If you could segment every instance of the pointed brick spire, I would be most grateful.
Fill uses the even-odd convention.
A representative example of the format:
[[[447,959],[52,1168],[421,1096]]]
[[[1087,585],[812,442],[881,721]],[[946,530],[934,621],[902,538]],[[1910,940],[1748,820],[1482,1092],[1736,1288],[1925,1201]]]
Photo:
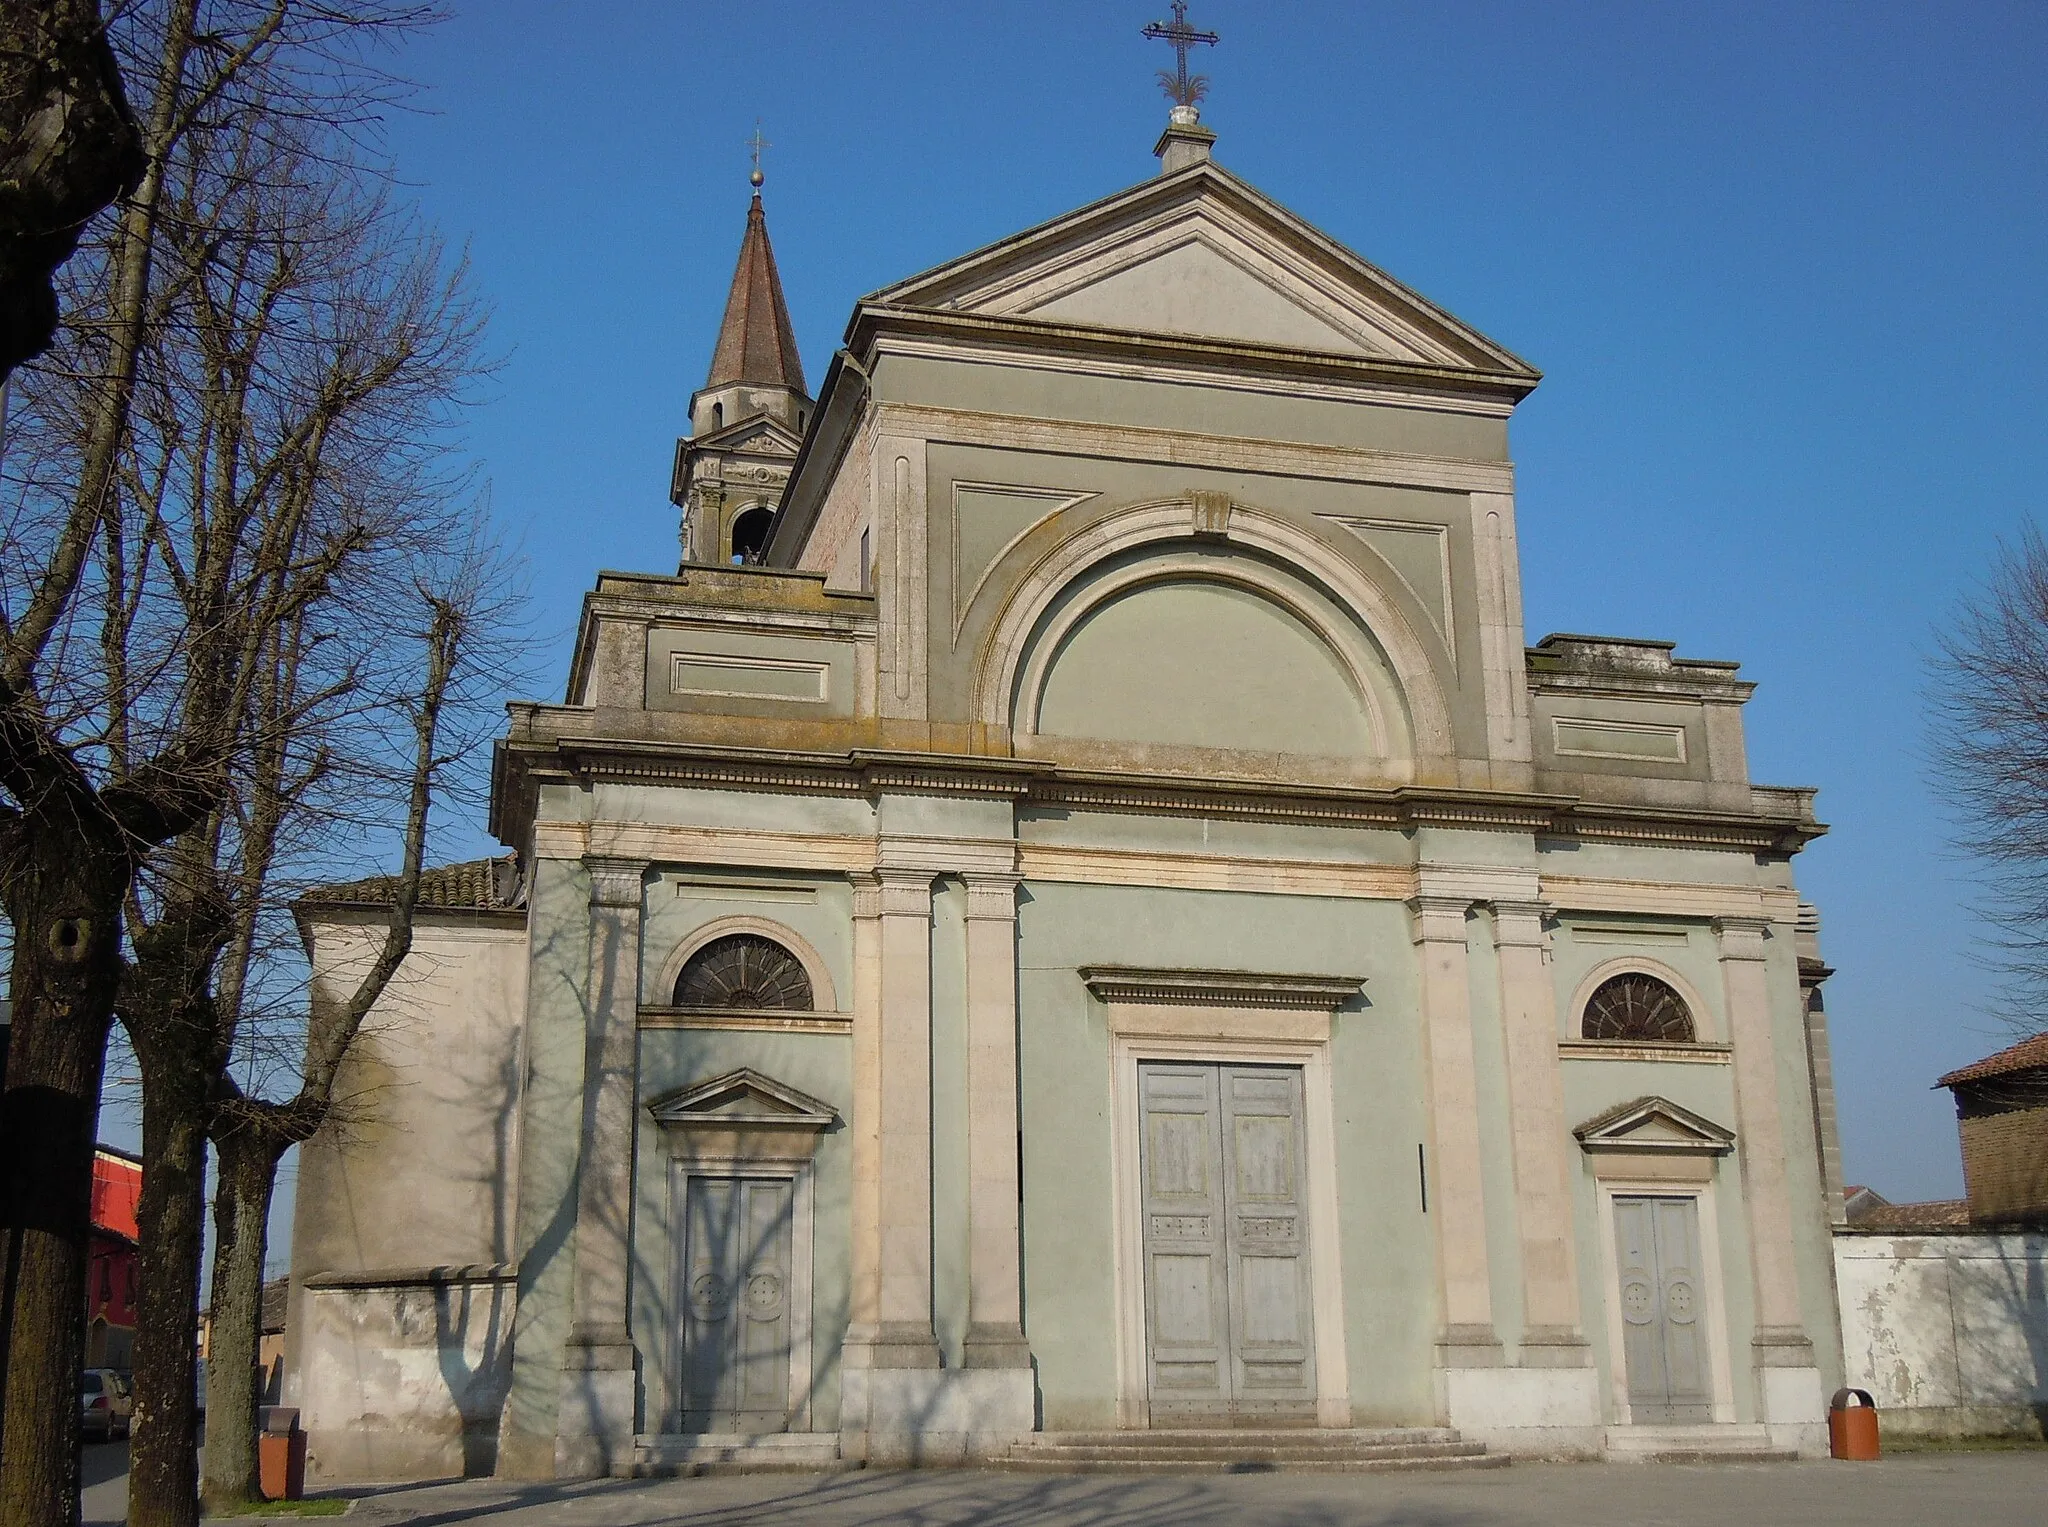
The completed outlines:
[[[748,215],[746,228],[706,388],[741,382],[783,387],[807,395],[798,352],[767,231],[760,193],[756,190]]]

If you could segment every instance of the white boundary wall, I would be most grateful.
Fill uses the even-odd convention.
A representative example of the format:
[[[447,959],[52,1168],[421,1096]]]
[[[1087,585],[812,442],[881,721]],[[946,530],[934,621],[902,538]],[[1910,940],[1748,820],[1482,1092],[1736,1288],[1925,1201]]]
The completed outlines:
[[[1857,1233],[1837,1232],[1834,1248],[1842,1318],[1846,1382],[1871,1392],[1887,1427],[1905,1433],[1962,1435],[2048,1432],[2048,1230]]]

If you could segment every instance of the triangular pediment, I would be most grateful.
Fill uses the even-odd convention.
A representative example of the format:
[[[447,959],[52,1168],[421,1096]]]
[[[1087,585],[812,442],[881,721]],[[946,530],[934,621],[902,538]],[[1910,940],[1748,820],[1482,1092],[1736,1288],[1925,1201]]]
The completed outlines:
[[[748,1126],[825,1129],[837,1120],[831,1104],[749,1068],[744,1067],[664,1095],[649,1102],[648,1108],[656,1123],[671,1126],[743,1127]]]
[[[1538,374],[1515,356],[1210,161],[1159,178],[876,293],[868,304],[929,309],[1131,333],[1242,344],[1507,375],[1533,382]]]
[[[1643,1097],[1610,1110],[1578,1126],[1574,1133],[1588,1151],[1618,1150],[1694,1154],[1725,1154],[1734,1148],[1735,1134],[1704,1116],[1661,1097]]]
[[[794,458],[801,444],[800,437],[770,417],[759,414],[703,436],[693,437],[690,443],[696,449]]]

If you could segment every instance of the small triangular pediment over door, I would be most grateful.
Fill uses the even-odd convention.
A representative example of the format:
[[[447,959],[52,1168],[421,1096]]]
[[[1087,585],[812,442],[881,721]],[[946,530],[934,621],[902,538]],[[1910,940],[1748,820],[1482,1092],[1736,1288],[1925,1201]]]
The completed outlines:
[[[932,309],[1127,332],[1239,343],[1486,373],[1533,384],[1539,375],[1523,361],[1211,162],[1146,183],[877,293],[866,304]]]
[[[1725,1155],[1734,1149],[1735,1134],[1704,1116],[1664,1098],[1651,1096],[1633,1100],[1584,1122],[1573,1131],[1586,1151],[1705,1155]]]
[[[831,1104],[749,1068],[744,1067],[652,1099],[646,1106],[657,1124],[672,1128],[713,1128],[725,1130],[748,1127],[823,1131],[837,1122],[838,1115]]]

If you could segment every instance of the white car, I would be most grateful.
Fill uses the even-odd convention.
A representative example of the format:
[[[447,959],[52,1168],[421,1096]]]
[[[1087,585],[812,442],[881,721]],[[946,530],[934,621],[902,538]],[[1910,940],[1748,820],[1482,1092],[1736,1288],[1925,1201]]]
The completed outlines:
[[[80,1376],[80,1416],[82,1430],[85,1436],[103,1441],[129,1437],[133,1405],[132,1390],[127,1380],[114,1369],[87,1369]]]

